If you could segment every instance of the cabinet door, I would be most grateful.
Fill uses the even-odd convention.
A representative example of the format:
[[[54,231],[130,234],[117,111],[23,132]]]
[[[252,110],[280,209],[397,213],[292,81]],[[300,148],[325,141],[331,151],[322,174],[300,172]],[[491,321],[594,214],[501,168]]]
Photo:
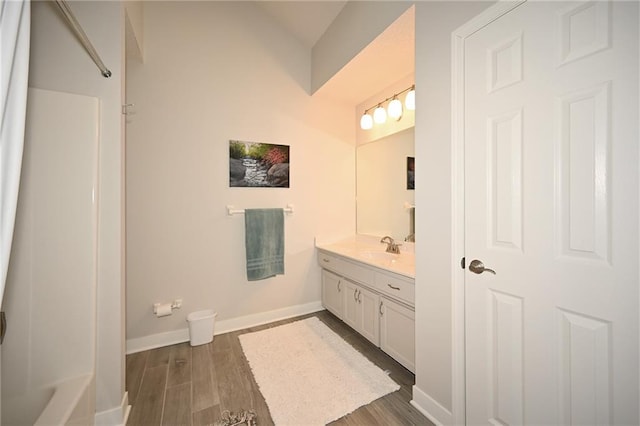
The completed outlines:
[[[414,311],[404,306],[390,300],[381,296],[379,305],[380,325],[380,348],[409,370],[415,373],[415,315]]]
[[[380,336],[379,329],[380,325],[378,308],[380,299],[379,295],[364,288],[360,288],[357,296],[359,313],[360,324],[359,332],[365,337],[377,346],[379,346],[380,340]]]
[[[362,335],[376,345],[379,345],[379,329],[378,306],[379,296],[375,293],[351,281],[345,280],[345,300],[344,321]]]
[[[345,295],[344,304],[344,314],[343,318],[344,322],[357,331],[359,331],[360,322],[359,318],[360,316],[358,307],[358,293],[360,286],[346,279],[344,282]]]
[[[324,269],[322,271],[322,302],[324,307],[342,320],[344,311],[344,284],[340,277]]]

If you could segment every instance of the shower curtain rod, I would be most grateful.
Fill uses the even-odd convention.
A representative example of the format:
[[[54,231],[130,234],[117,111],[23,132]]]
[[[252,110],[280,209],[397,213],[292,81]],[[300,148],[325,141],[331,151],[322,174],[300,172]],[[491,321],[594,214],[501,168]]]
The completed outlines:
[[[100,57],[88,38],[86,34],[72,12],[66,0],[55,0],[56,3],[64,16],[74,31],[86,50],[105,78],[109,78],[112,74],[110,70],[106,68]]]

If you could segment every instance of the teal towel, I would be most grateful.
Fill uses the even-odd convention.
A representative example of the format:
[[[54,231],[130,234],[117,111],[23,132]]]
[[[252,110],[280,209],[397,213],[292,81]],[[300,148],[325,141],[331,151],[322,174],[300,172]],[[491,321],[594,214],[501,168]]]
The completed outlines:
[[[245,230],[246,264],[247,280],[252,281],[264,279],[280,274],[284,274],[284,209],[245,209]]]

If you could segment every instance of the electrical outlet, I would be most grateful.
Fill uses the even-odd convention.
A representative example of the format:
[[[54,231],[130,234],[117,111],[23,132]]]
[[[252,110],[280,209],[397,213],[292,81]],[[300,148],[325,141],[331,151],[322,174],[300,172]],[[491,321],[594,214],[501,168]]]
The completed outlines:
[[[182,307],[183,300],[181,299],[175,299],[173,303],[173,307],[176,309],[178,309]]]

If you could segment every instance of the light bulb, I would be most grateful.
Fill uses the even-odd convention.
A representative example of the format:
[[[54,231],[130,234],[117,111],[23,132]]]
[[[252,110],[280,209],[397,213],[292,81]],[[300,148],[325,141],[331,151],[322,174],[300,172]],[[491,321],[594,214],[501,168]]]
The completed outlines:
[[[371,115],[367,113],[366,113],[362,115],[360,123],[361,129],[366,130],[370,130],[373,126],[373,119]]]
[[[405,105],[408,110],[415,110],[415,89],[413,86],[410,91],[407,94],[405,100]]]
[[[377,108],[374,111],[373,118],[376,123],[381,124],[385,122],[387,117],[387,114],[385,109],[379,104]]]
[[[389,104],[387,108],[387,110],[388,116],[398,121],[401,119],[403,113],[402,106],[402,102],[396,98],[394,96],[394,98]]]

